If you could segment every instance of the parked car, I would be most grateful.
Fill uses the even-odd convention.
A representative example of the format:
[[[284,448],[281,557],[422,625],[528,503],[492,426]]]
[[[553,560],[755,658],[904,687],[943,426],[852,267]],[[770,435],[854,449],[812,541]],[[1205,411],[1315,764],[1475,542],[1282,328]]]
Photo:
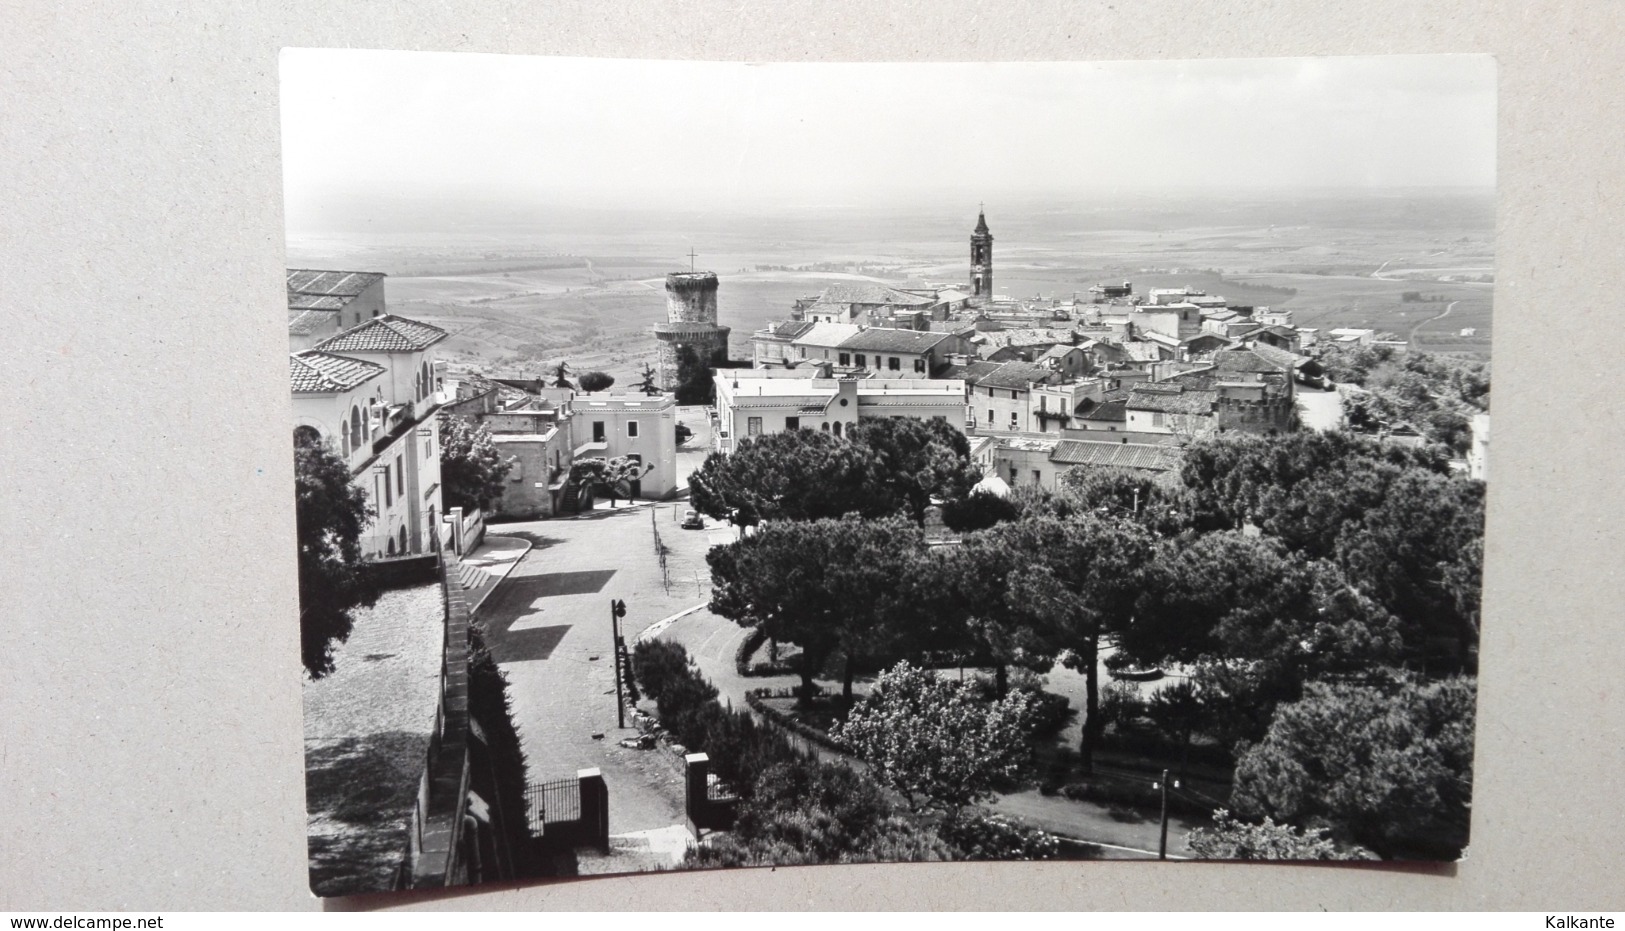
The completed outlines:
[[[675,435],[676,443],[680,445],[688,440],[692,436],[693,430],[684,424],[678,423],[675,429]]]
[[[681,526],[684,529],[704,529],[704,522],[702,517],[698,511],[690,509],[685,511],[684,517]]]

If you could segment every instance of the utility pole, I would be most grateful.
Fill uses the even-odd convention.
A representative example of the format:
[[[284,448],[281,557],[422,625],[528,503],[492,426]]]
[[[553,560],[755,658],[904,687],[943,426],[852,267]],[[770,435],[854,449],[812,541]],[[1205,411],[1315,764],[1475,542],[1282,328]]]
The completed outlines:
[[[1170,786],[1168,770],[1163,769],[1160,781],[1153,784],[1153,788],[1159,788],[1161,792],[1161,820],[1159,850],[1159,860],[1167,860],[1168,810],[1168,793]],[[1178,780],[1173,780],[1172,788],[1179,788]]]
[[[618,621],[626,612],[624,601],[613,598],[611,603],[612,625],[612,654],[615,672],[615,689],[617,709],[617,727],[624,730],[624,706],[622,686],[621,668],[623,652],[623,644]]]

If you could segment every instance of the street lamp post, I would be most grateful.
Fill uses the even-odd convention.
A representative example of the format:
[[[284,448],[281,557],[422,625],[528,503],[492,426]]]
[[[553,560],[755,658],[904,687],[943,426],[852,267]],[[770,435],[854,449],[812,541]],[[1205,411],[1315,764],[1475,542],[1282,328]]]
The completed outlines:
[[[619,626],[619,620],[626,612],[624,601],[613,598],[611,603],[612,625],[612,656],[614,663],[615,688],[618,728],[624,729],[624,706],[621,670],[623,647]]]
[[[1163,769],[1160,781],[1153,783],[1153,788],[1160,789],[1161,797],[1161,818],[1159,852],[1159,860],[1167,860],[1168,812],[1168,793],[1170,786],[1170,782],[1167,769]],[[1177,779],[1172,781],[1172,787],[1176,789],[1180,787]]]

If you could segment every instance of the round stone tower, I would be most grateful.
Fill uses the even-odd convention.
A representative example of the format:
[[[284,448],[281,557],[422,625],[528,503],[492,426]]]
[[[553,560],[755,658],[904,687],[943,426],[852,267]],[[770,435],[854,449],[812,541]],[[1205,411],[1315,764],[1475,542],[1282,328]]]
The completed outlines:
[[[680,352],[690,348],[705,365],[715,367],[727,360],[730,328],[717,325],[717,296],[718,280],[714,272],[677,272],[666,275],[667,321],[655,324],[654,333],[658,341],[658,375],[661,388],[668,391],[675,390],[678,383]]]

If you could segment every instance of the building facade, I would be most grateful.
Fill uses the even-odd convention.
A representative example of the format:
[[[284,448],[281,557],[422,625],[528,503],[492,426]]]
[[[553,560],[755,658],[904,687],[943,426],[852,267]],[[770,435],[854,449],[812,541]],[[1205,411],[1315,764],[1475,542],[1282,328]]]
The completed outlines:
[[[433,347],[448,336],[443,329],[385,313],[342,332],[309,349],[289,355],[296,442],[323,442],[343,457],[356,484],[366,491],[374,514],[361,538],[363,554],[376,559],[435,552],[443,510],[440,477],[440,443],[437,414],[445,399],[439,388]]]
[[[887,418],[942,419],[963,432],[965,419],[964,383],[957,380],[871,378],[765,377],[769,370],[740,370],[716,375],[716,449],[729,454],[744,439],[788,430],[813,429],[844,437],[861,419]]]

